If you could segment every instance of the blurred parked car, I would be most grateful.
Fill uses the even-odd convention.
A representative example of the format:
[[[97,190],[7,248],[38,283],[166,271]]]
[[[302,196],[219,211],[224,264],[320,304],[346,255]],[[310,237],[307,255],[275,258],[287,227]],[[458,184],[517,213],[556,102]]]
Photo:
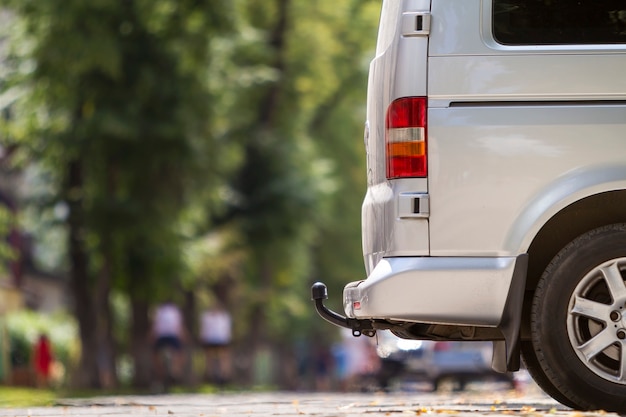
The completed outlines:
[[[509,388],[514,388],[514,381],[511,373],[503,374],[495,372],[491,367],[492,346],[491,342],[423,341],[400,339],[388,331],[378,332],[379,343],[377,349],[377,353],[381,360],[381,365],[377,377],[379,386],[384,389],[390,389],[397,385],[412,384],[419,384],[426,389],[435,390],[445,387],[455,390],[464,390],[469,382],[495,382],[502,383]]]

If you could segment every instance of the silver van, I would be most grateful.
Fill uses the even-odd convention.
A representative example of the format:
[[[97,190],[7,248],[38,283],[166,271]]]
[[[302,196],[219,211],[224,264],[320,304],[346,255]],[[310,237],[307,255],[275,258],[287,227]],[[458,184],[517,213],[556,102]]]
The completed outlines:
[[[318,312],[329,322],[352,329],[354,335],[373,335],[378,329],[388,329],[401,338],[436,340],[488,340],[494,343],[493,369],[503,372],[519,370],[520,356],[536,382],[555,399],[570,407],[626,412],[626,6],[625,0],[383,0],[376,53],[370,68],[365,136],[368,186],[362,209],[362,239],[367,279],[346,284],[343,296],[345,316],[325,308],[326,286],[316,282],[311,290]]]

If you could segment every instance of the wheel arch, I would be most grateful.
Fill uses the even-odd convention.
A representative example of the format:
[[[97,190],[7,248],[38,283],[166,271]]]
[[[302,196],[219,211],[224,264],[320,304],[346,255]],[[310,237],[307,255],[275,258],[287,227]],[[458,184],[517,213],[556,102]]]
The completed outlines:
[[[577,237],[590,230],[610,224],[626,222],[626,190],[614,190],[588,196],[569,205],[562,209],[546,222],[533,239],[528,249],[529,260],[526,284],[526,290],[533,290],[546,267],[558,252]]]
[[[522,322],[522,339],[527,334],[530,311],[529,307],[537,284],[545,269],[558,252],[577,237],[589,231],[602,226],[617,223],[626,223],[626,189],[603,192],[585,197],[563,208],[548,220],[541,228],[533,239],[528,249],[528,265],[525,288],[524,304]]]

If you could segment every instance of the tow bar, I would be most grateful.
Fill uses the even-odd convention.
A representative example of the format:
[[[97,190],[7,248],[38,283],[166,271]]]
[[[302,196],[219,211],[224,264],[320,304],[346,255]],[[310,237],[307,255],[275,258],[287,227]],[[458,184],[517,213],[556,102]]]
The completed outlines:
[[[392,324],[382,320],[364,319],[354,319],[343,316],[327,308],[322,302],[328,298],[328,293],[327,286],[321,282],[315,282],[311,288],[312,300],[314,301],[316,310],[323,319],[337,326],[351,329],[353,336],[357,337],[363,335],[372,337],[376,334],[376,330],[389,329],[393,327]]]

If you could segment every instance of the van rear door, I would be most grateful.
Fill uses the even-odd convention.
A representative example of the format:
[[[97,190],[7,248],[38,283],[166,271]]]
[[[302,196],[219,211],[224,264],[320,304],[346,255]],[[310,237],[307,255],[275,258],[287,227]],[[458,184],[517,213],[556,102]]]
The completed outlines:
[[[401,198],[399,194],[427,194],[427,177],[389,180],[387,175],[386,136],[386,119],[389,106],[394,100],[405,97],[427,97],[428,39],[430,28],[430,0],[383,0],[376,53],[370,67],[368,86],[367,117],[365,132],[365,142],[367,157],[368,190],[363,205],[362,231],[364,255],[368,274],[383,256],[412,255],[428,255],[428,217],[415,212],[412,198]],[[397,224],[397,218],[404,219],[402,225]]]

